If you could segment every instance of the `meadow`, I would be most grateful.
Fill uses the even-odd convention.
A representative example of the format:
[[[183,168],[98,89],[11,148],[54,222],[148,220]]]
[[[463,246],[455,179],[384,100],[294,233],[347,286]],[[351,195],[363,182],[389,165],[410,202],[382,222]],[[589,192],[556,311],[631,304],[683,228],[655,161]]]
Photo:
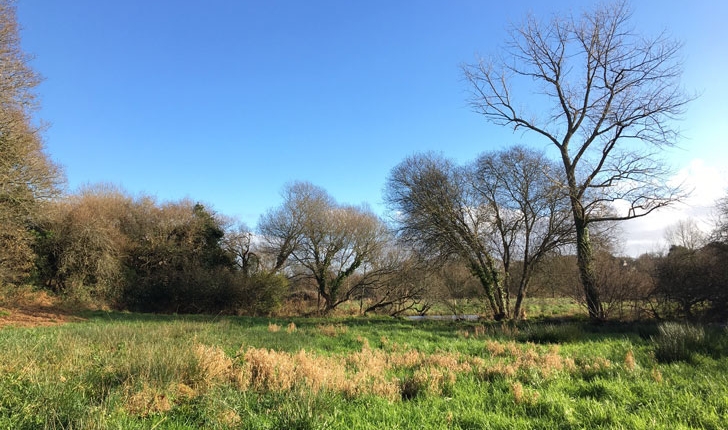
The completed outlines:
[[[157,315],[98,312],[86,314],[84,321],[44,327],[0,327],[0,429],[421,429],[580,429],[585,428],[728,429],[728,334],[725,328],[653,323],[591,325],[580,320],[509,323],[441,321],[408,321],[386,317],[314,318],[267,318]]]

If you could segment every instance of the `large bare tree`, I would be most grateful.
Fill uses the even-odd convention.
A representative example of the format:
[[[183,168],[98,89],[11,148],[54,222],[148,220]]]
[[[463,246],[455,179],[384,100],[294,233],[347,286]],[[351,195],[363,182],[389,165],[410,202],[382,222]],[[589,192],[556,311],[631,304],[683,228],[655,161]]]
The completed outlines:
[[[40,76],[28,65],[30,57],[22,50],[13,1],[1,0],[0,5],[0,282],[18,282],[27,274],[33,263],[32,236],[28,230],[36,221],[40,212],[39,203],[55,195],[61,180],[60,169],[50,161],[44,151],[39,128],[32,122],[32,113],[37,107],[34,89],[40,81]]]
[[[523,25],[512,30],[503,57],[462,66],[464,75],[472,87],[472,108],[493,123],[527,131],[551,144],[558,152],[567,185],[576,232],[578,265],[591,320],[602,320],[604,315],[595,279],[593,251],[589,239],[589,225],[596,222],[624,220],[643,216],[678,199],[680,191],[666,184],[668,171],[657,157],[660,149],[674,145],[679,134],[673,125],[690,99],[678,84],[682,69],[679,56],[681,45],[663,33],[651,38],[636,33],[630,25],[630,12],[626,2],[605,3],[579,16],[557,15],[544,22],[530,15]],[[620,212],[602,210],[618,201]]]

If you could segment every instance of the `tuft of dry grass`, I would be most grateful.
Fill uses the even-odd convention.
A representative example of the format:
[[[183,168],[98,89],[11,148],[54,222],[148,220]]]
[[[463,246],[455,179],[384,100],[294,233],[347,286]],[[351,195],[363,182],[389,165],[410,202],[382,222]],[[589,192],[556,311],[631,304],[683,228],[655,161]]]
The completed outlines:
[[[281,330],[281,326],[277,324],[273,323],[269,323],[268,327],[268,331],[274,333],[278,332]]]
[[[392,352],[389,356],[384,358],[389,360],[392,366],[399,368],[414,368],[422,362],[422,355],[419,351],[415,350],[408,350],[400,352]]]
[[[346,384],[347,378],[345,365],[335,359],[327,357],[318,357],[314,355],[306,353],[306,350],[301,350],[292,357],[295,365],[295,379],[299,382],[307,386],[312,392],[316,393],[325,389],[330,389],[336,391],[342,391],[341,387]]]
[[[511,384],[511,389],[513,393],[515,403],[520,404],[524,404],[533,405],[537,402],[540,397],[539,391],[526,389],[520,382],[516,381]]]
[[[624,361],[624,365],[627,370],[631,371],[635,370],[636,366],[636,362],[633,351],[630,348],[625,355]]]
[[[218,347],[210,347],[199,344],[194,347],[193,352],[197,362],[197,382],[202,387],[208,387],[230,378],[230,371],[233,366],[232,360],[227,356],[223,350]]]
[[[331,337],[336,337],[342,334],[346,334],[348,331],[348,327],[343,325],[337,324],[338,325],[330,324],[322,324],[317,327],[320,334]]]
[[[587,363],[583,365],[583,370],[589,372],[599,372],[611,368],[612,364],[610,360],[602,357],[595,357],[591,363]]]
[[[651,372],[651,377],[655,382],[659,384],[663,382],[663,376],[659,369],[655,368],[653,368]]]
[[[294,375],[294,362],[289,354],[272,350],[249,348],[244,354],[244,358],[246,369],[245,375],[249,376],[250,380],[248,385],[257,390],[265,391],[285,391],[291,389],[295,380]]]
[[[520,371],[528,373],[535,372],[544,377],[549,377],[556,373],[564,371],[575,371],[576,367],[573,360],[560,355],[560,349],[558,345],[552,345],[546,350],[530,343],[520,347],[514,342],[503,343],[495,341],[486,341],[486,349],[496,361],[487,365],[485,360],[470,360],[475,374],[488,379],[495,377],[511,378]]]
[[[181,400],[190,400],[196,397],[197,393],[194,389],[187,385],[183,383],[173,384],[170,388],[170,392],[172,392],[175,398]]]
[[[286,332],[289,334],[291,334],[297,331],[297,327],[296,327],[295,323],[291,322],[287,327]]]
[[[486,343],[486,348],[491,355],[496,356],[516,356],[520,355],[521,351],[515,341],[511,341],[504,343],[500,342],[491,340],[487,340]]]
[[[234,410],[228,409],[218,414],[217,420],[225,426],[228,427],[235,427],[241,422],[241,418]]]
[[[478,338],[486,335],[487,334],[487,330],[485,326],[481,325],[475,326],[473,336],[476,338]]]
[[[143,417],[154,414],[166,412],[172,409],[172,404],[167,394],[155,388],[144,385],[142,389],[127,396],[125,404],[125,409],[131,414]]]
[[[521,383],[516,381],[517,382],[512,383],[511,385],[511,389],[513,393],[515,402],[519,404],[523,402],[525,397],[525,394],[524,389]]]

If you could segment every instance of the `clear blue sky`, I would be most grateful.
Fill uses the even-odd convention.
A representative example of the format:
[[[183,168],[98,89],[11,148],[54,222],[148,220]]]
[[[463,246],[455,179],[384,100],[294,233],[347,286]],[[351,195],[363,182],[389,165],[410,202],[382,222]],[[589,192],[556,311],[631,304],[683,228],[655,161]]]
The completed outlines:
[[[47,79],[39,88],[42,108],[37,117],[51,124],[45,136],[50,155],[65,168],[71,190],[85,183],[112,182],[131,192],[156,195],[162,201],[187,197],[210,204],[217,211],[255,226],[260,214],[280,203],[280,190],[287,181],[306,180],[326,188],[338,201],[356,204],[366,202],[382,214],[381,193],[388,171],[405,157],[417,151],[435,150],[465,162],[480,153],[530,139],[487,123],[466,107],[466,89],[458,65],[498,51],[510,22],[519,22],[528,11],[547,18],[552,12],[578,10],[586,1],[362,1],[177,1],[19,0],[17,4],[24,49],[36,56],[32,66]],[[663,28],[685,43],[685,87],[703,93],[690,107],[683,125],[685,150],[672,154],[678,169],[696,157],[725,170],[728,151],[728,86],[724,77],[728,68],[728,6],[722,1],[649,1],[633,1],[634,25],[651,35]]]

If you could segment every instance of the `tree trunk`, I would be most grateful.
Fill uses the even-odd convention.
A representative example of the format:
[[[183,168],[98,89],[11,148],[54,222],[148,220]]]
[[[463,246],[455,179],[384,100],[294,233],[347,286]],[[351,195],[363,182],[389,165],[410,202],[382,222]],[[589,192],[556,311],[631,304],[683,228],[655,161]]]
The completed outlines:
[[[493,311],[495,321],[500,321],[508,317],[508,312],[504,305],[503,291],[498,278],[497,274],[480,267],[477,263],[472,263],[471,266],[472,271],[479,280],[485,291],[488,300]]]
[[[522,308],[523,302],[526,296],[528,287],[528,282],[526,279],[522,279],[520,283],[516,298],[516,301],[513,314],[513,319],[518,320],[525,319]],[[524,273],[524,278],[526,276]]]
[[[580,217],[575,216],[575,224],[577,240],[577,262],[581,281],[583,286],[590,319],[594,322],[600,322],[604,320],[604,312],[597,287],[596,282],[596,276],[594,268],[594,261],[589,233],[585,220]]]

